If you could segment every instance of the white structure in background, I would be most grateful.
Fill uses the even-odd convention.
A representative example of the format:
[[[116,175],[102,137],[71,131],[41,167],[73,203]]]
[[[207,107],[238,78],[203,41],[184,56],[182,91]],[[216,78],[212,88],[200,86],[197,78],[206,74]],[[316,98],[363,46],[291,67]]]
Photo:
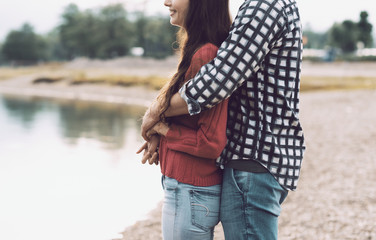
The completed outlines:
[[[365,48],[361,49],[358,49],[356,52],[356,56],[361,57],[365,57],[376,56],[376,48]]]
[[[130,51],[131,55],[134,56],[140,57],[144,55],[144,48],[140,47],[133,47]]]
[[[325,57],[327,54],[327,50],[323,49],[316,49],[304,48],[303,53],[303,57],[310,57],[325,58]]]

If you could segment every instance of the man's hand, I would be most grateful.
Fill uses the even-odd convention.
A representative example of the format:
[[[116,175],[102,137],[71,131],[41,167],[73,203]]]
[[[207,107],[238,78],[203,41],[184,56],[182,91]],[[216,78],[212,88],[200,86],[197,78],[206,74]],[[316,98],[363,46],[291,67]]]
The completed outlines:
[[[147,133],[159,120],[160,122],[161,108],[159,101],[155,101],[146,112],[143,118],[143,121],[141,127],[141,134],[144,139],[144,140],[148,141],[149,139]],[[167,117],[179,116],[182,115],[189,114],[187,105],[183,98],[181,97],[179,93],[175,93],[171,98],[169,108],[164,112],[164,116]]]
[[[150,139],[150,136],[157,134],[161,136],[166,136],[170,128],[169,127],[166,123],[159,121],[161,122],[156,123],[146,134]]]
[[[137,154],[142,153],[140,152],[144,151],[143,157],[141,161],[143,163],[141,164],[145,164],[148,161],[151,166],[154,162],[154,164],[158,165],[159,161],[158,149],[160,138],[158,135],[152,135],[149,142],[145,142],[137,152]]]
[[[150,139],[150,135],[149,137],[147,133],[160,119],[160,115],[159,108],[160,110],[159,104],[160,103],[156,101],[151,105],[144,115],[141,127],[141,134],[145,141],[149,141]]]

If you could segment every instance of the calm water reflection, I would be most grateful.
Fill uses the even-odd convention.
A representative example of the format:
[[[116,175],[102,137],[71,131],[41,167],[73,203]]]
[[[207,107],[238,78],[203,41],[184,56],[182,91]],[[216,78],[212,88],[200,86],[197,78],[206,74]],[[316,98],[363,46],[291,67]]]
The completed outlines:
[[[23,99],[0,96],[0,239],[15,240],[27,239],[104,240],[119,237],[118,233],[138,219],[144,217],[162,198],[159,167],[140,164],[140,157],[134,153],[142,142],[139,131],[139,119],[145,109],[119,105],[64,101],[57,102],[38,99]]]

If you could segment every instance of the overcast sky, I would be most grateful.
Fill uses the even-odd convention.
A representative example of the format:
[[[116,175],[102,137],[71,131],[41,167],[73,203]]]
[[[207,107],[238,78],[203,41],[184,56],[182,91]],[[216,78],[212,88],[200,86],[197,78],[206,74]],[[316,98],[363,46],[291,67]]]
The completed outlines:
[[[0,0],[0,41],[4,40],[6,35],[10,30],[19,29],[23,23],[27,22],[34,26],[35,31],[40,34],[44,34],[51,30],[59,24],[61,15],[65,6],[72,2],[76,3],[81,10],[99,7],[112,3],[124,3],[127,10],[138,9],[144,8],[149,14],[153,14],[157,12],[168,15],[168,13],[163,5],[163,0],[78,0],[33,0],[29,1],[21,0]],[[309,23],[312,29],[316,31],[326,31],[335,22],[341,22],[346,19],[357,21],[361,11],[366,10],[369,14],[369,20],[374,26],[374,36],[376,29],[376,0],[359,0],[355,1],[333,0],[297,0],[299,7],[304,27]],[[235,15],[238,8],[243,0],[230,0],[232,13]]]

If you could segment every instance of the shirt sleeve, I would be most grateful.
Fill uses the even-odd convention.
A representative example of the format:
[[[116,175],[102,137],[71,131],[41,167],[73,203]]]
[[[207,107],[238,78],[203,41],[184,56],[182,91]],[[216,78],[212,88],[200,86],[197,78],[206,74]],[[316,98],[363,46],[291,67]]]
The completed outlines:
[[[245,1],[239,10],[228,37],[223,43],[219,49],[215,59],[202,67],[196,76],[185,84],[179,91],[181,96],[187,102],[189,113],[192,115],[200,113],[201,111],[212,107],[227,98],[248,79],[262,67],[262,63],[272,47],[277,43],[278,37],[282,35],[287,28],[287,18],[284,9],[275,1]]]
[[[222,103],[207,111],[203,111],[200,115],[198,123],[199,126],[197,130],[176,124],[172,124],[166,136],[167,144],[167,148],[177,151],[184,152],[191,155],[203,158],[214,159],[218,158],[226,145],[227,140],[226,136],[227,112],[227,101],[222,102]]]
[[[170,124],[170,129],[166,135],[167,145],[168,148],[173,150],[182,152],[199,157],[213,159],[218,158],[226,144],[227,139],[226,136],[227,112],[227,101],[225,101],[215,107],[207,111],[202,112],[198,117],[198,129],[193,129],[174,123]],[[188,79],[194,76],[202,66],[214,58],[218,49],[213,45],[204,45],[194,56],[192,60],[191,65],[187,72]]]

